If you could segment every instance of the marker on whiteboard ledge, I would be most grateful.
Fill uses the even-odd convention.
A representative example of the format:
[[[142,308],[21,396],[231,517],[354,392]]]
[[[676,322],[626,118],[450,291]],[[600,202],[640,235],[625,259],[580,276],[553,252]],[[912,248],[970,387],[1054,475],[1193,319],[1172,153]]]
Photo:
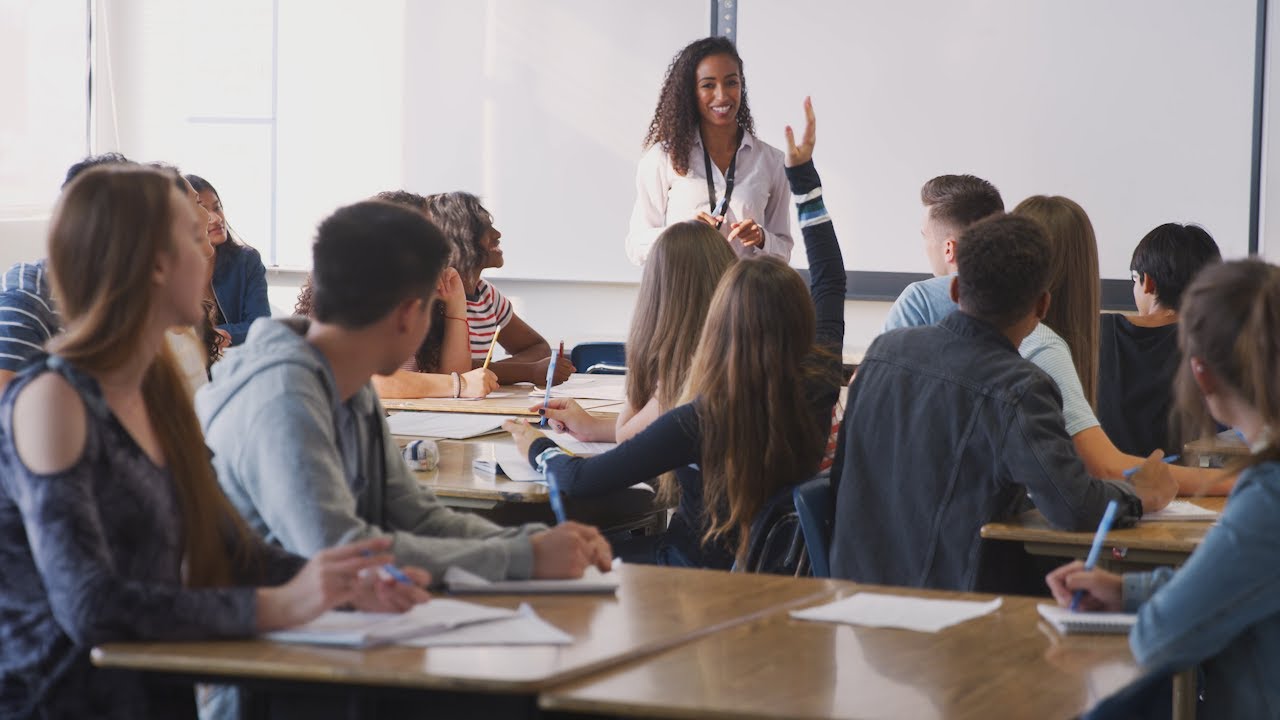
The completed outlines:
[[[543,412],[539,427],[546,428],[550,425],[544,411],[548,408],[558,358],[563,348],[562,342],[560,349],[553,351],[548,364],[547,374],[545,380],[546,384],[542,408]]]
[[[1123,471],[1123,475],[1125,479],[1129,479],[1137,472],[1141,469],[1141,466],[1136,466]],[[1180,454],[1173,454],[1163,458],[1163,462],[1167,464],[1172,464],[1180,459]]]

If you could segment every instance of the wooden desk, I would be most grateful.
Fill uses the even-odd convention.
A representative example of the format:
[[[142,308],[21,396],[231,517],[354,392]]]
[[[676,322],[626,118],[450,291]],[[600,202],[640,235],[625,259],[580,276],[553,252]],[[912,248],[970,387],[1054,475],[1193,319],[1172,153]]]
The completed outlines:
[[[500,386],[499,392],[510,393],[504,397],[470,400],[446,398],[396,399],[382,399],[382,405],[388,410],[449,412],[502,415],[537,416],[537,411],[529,409],[540,403],[540,399],[530,396],[531,385]],[[622,411],[623,403],[611,400],[580,399],[577,403],[594,416],[615,418]]]
[[[408,688],[453,696],[467,694],[470,717],[484,717],[486,700],[510,702],[513,695],[524,696],[532,712],[535,695],[555,685],[624,663],[635,661],[677,645],[781,611],[833,596],[833,581],[629,565],[619,568],[623,583],[616,596],[546,596],[474,598],[478,602],[513,608],[527,600],[544,619],[575,637],[572,646],[433,648],[384,647],[366,650],[349,650],[251,640],[242,641],[109,644],[93,649],[92,660],[99,667],[127,669],[187,680],[222,682],[252,681],[259,686],[345,686],[353,688]]]
[[[1103,547],[1112,552],[1102,557],[1129,563],[1161,565],[1181,565],[1203,539],[1211,524],[1207,522],[1157,522],[1138,522],[1135,527],[1113,530],[1106,536]],[[1022,542],[1030,554],[1068,558],[1084,558],[1093,540],[1094,532],[1070,532],[1053,529],[1038,511],[1029,511],[1007,522],[991,523],[982,527],[981,536],[987,539]],[[1187,498],[1199,505],[1221,512],[1227,499],[1222,497]]]
[[[502,474],[491,476],[473,469],[475,459],[492,459],[492,443],[437,440],[440,453],[439,464],[435,470],[414,472],[417,479],[432,489],[440,499],[450,506],[480,509],[490,509],[503,502],[526,503],[549,503],[549,494],[546,487],[538,483],[512,481]],[[510,443],[509,433],[505,438]]]
[[[544,693],[539,704],[545,710],[629,717],[690,718],[993,718],[997,717],[1062,718],[1075,716],[1136,679],[1141,672],[1129,652],[1126,636],[1059,636],[1040,620],[1034,606],[1044,599],[1007,596],[996,613],[932,634],[792,620],[782,611],[747,625],[738,625],[648,659]],[[990,596],[880,588],[841,583],[841,598],[859,589],[931,597],[963,597],[987,600]]]
[[[1193,467],[1221,467],[1231,460],[1249,455],[1250,450],[1243,440],[1234,435],[1234,431],[1228,431],[1216,436],[1199,439],[1188,443],[1183,447],[1184,463]]]

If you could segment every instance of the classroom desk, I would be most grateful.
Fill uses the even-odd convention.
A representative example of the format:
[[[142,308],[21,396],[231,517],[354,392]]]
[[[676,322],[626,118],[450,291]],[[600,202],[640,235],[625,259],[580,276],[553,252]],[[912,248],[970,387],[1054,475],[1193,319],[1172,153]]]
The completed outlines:
[[[382,404],[388,410],[450,412],[503,415],[537,416],[537,409],[529,409],[541,403],[542,395],[531,396],[532,384],[501,385],[495,393],[502,396],[470,400],[449,398],[383,399]],[[622,411],[624,403],[617,399],[575,398],[579,405],[595,416],[615,418]],[[625,381],[625,376],[583,376],[595,382],[620,387]]]
[[[94,648],[91,659],[99,667],[127,669],[182,681],[249,683],[258,688],[328,688],[339,686],[373,692],[381,690],[411,690],[442,709],[461,698],[462,717],[489,717],[496,709],[519,716],[536,714],[536,695],[556,685],[647,656],[768,615],[833,596],[833,581],[633,565],[619,567],[622,584],[615,596],[588,595],[475,597],[474,601],[514,608],[527,600],[544,619],[575,637],[572,646],[545,646],[425,649],[389,646],[365,650],[338,649],[255,640],[213,642],[115,643]]]
[[[934,634],[793,620],[782,611],[748,624],[740,624],[650,658],[543,693],[539,706],[548,711],[636,718],[997,718],[1064,718],[1076,716],[1136,679],[1141,673],[1128,648],[1126,635],[1061,637],[1040,620],[1034,605],[1046,599],[1005,596],[1002,607],[993,613]],[[920,596],[988,600],[991,596],[858,586],[841,581],[839,597],[863,590]]]
[[[492,442],[472,442],[439,440],[437,444],[440,454],[439,464],[435,470],[414,472],[418,481],[431,488],[442,501],[451,506],[479,509],[490,509],[503,502],[526,503],[549,503],[549,494],[546,487],[539,483],[510,481],[503,473],[493,476],[474,470],[473,464],[476,459],[492,459]],[[504,434],[506,442],[510,443],[510,434]]]
[[[1211,526],[1210,522],[1167,521],[1163,522],[1139,522],[1134,527],[1112,530],[1104,539],[1104,548],[1111,552],[1103,557],[1118,562],[1151,565],[1181,565],[1200,543]],[[1052,529],[1039,511],[1031,510],[1007,522],[990,523],[982,527],[981,536],[986,539],[1022,542],[1030,554],[1066,558],[1082,558],[1087,554],[1095,532],[1070,532]],[[1225,505],[1226,497],[1207,497],[1203,498],[1186,498],[1204,507],[1220,512]]]
[[[1184,445],[1183,452],[1185,464],[1194,467],[1223,467],[1228,461],[1250,455],[1249,447],[1232,431],[1227,431],[1218,435],[1189,442]]]

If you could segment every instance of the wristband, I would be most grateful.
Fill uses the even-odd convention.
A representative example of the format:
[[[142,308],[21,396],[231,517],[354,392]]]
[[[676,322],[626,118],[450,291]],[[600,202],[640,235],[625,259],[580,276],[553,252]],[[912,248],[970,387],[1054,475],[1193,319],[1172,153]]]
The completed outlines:
[[[535,461],[535,465],[539,473],[546,475],[546,465],[548,461],[555,457],[562,456],[567,454],[563,449],[558,446],[554,446],[543,451],[536,456]]]
[[[459,374],[456,372],[449,373],[453,384],[453,392],[452,397],[455,399],[459,398],[461,393],[461,383]]]

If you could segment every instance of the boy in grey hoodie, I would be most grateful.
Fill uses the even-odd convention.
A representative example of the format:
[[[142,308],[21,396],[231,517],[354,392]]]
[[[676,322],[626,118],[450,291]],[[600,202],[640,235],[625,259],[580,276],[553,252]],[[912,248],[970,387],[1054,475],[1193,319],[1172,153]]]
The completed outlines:
[[[479,517],[450,510],[414,478],[400,456],[369,378],[374,374],[391,374],[417,349],[428,331],[435,287],[449,255],[441,232],[418,212],[377,200],[342,208],[320,225],[313,249],[314,321],[258,319],[251,327],[246,342],[213,367],[213,381],[197,395],[196,406],[223,490],[255,531],[304,557],[329,546],[384,534],[391,535],[396,562],[423,567],[438,576],[455,564],[490,579],[579,577],[588,564],[609,569],[610,547],[595,528],[569,522],[550,529],[534,524],[506,529]]]

